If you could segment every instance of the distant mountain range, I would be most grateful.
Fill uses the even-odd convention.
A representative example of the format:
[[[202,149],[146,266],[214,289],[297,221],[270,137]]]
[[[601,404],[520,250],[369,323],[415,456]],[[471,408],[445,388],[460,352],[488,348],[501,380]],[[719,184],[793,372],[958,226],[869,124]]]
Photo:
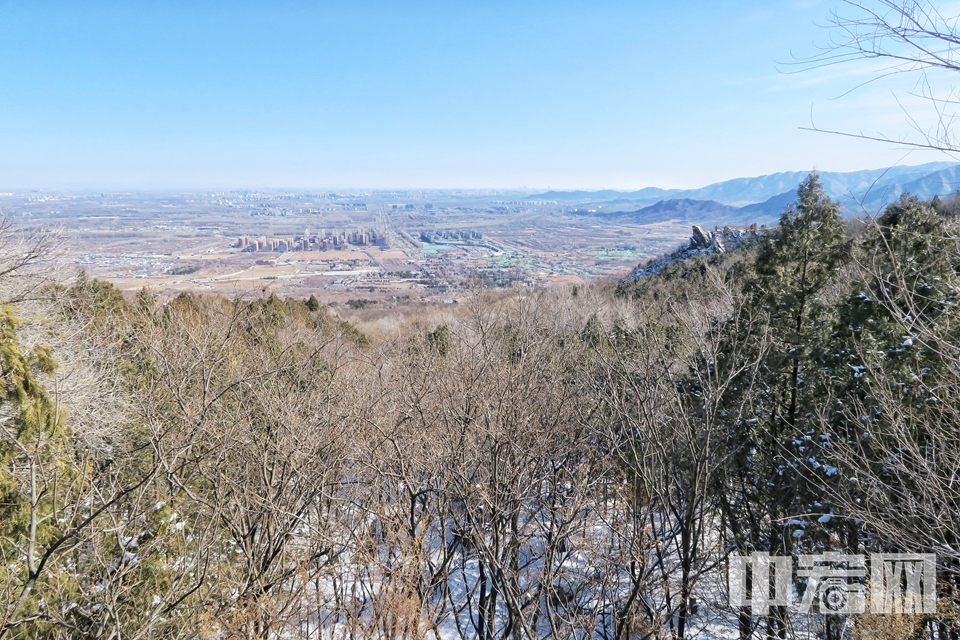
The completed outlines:
[[[739,178],[713,184],[697,189],[680,190],[651,187],[629,192],[609,190],[595,191],[550,191],[533,196],[529,199],[550,200],[582,206],[582,211],[605,217],[629,218],[646,223],[670,220],[684,220],[705,224],[730,224],[767,223],[775,221],[786,206],[795,200],[797,186],[810,172],[785,172],[752,178]],[[849,215],[858,215],[864,212],[875,213],[906,192],[925,198],[954,194],[960,187],[960,163],[936,162],[917,166],[899,166],[883,169],[848,172],[821,172],[821,180],[827,193],[842,204]]]

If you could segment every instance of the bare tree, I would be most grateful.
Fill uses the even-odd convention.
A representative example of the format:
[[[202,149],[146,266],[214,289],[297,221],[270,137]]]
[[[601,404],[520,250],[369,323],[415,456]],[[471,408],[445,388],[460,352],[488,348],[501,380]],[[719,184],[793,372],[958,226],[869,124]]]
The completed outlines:
[[[903,147],[935,150],[953,153],[960,151],[960,141],[952,129],[958,115],[958,94],[950,75],[960,70],[960,26],[957,15],[944,13],[936,4],[925,0],[843,0],[840,8],[832,12],[828,21],[830,40],[819,54],[798,60],[792,64],[804,70],[819,69],[833,65],[869,61],[874,65],[869,69],[870,78],[864,84],[890,76],[905,75],[913,76],[914,85],[909,95],[925,100],[932,108],[933,124],[924,124],[925,118],[900,105],[915,135],[894,137],[881,133],[871,134],[849,131],[828,131],[813,125],[808,129],[888,143]]]
[[[337,512],[337,494],[344,472],[343,459],[351,444],[351,432],[346,425],[345,392],[339,373],[345,342],[312,324],[305,307],[289,307],[275,297],[251,303],[184,297],[160,310],[138,339],[149,356],[142,417],[153,433],[173,509],[191,510],[196,520],[217,523],[218,537],[204,550],[217,581],[205,584],[212,627],[247,637],[269,637],[297,623],[302,615],[304,601],[324,568],[336,560],[341,546],[331,527]]]

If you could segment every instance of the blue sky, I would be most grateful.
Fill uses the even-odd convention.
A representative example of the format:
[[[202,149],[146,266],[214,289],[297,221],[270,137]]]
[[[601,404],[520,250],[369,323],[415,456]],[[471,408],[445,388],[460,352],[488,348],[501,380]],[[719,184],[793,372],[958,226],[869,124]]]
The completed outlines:
[[[694,187],[730,178],[789,170],[850,170],[942,160],[943,156],[904,152],[878,144],[801,131],[813,114],[820,127],[898,135],[909,129],[891,91],[910,91],[905,77],[834,99],[863,80],[863,67],[838,67],[788,76],[776,64],[811,52],[828,37],[822,25],[837,3],[824,1],[550,2],[377,2],[362,0],[335,2],[157,2],[0,2],[0,187],[193,188],[280,187],[329,188],[587,188]]]

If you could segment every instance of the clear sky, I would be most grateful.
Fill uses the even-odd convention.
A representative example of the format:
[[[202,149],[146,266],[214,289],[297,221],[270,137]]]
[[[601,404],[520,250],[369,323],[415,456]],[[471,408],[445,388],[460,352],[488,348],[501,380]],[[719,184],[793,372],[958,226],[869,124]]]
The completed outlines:
[[[852,170],[946,159],[934,154],[905,155],[884,145],[802,131],[813,115],[818,126],[897,136],[909,129],[890,89],[909,91],[911,83],[868,87],[834,100],[863,79],[862,70],[845,66],[787,76],[777,64],[811,52],[828,37],[822,25],[837,2],[815,0],[567,2],[563,0],[338,2],[146,1],[27,2],[0,0],[0,188],[102,187],[221,188],[249,187],[368,188],[587,188],[694,187],[725,179],[791,170]]]

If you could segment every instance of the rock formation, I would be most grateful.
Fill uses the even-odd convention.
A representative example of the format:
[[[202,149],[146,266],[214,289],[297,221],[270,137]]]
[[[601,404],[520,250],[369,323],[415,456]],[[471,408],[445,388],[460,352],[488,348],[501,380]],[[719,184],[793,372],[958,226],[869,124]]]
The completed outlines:
[[[736,250],[747,240],[765,233],[764,229],[759,230],[754,227],[747,229],[739,229],[727,227],[721,230],[711,231],[705,231],[697,225],[693,225],[691,239],[672,253],[652,260],[634,270],[623,281],[628,281],[643,277],[649,277],[658,274],[671,264],[700,255],[706,255]]]

